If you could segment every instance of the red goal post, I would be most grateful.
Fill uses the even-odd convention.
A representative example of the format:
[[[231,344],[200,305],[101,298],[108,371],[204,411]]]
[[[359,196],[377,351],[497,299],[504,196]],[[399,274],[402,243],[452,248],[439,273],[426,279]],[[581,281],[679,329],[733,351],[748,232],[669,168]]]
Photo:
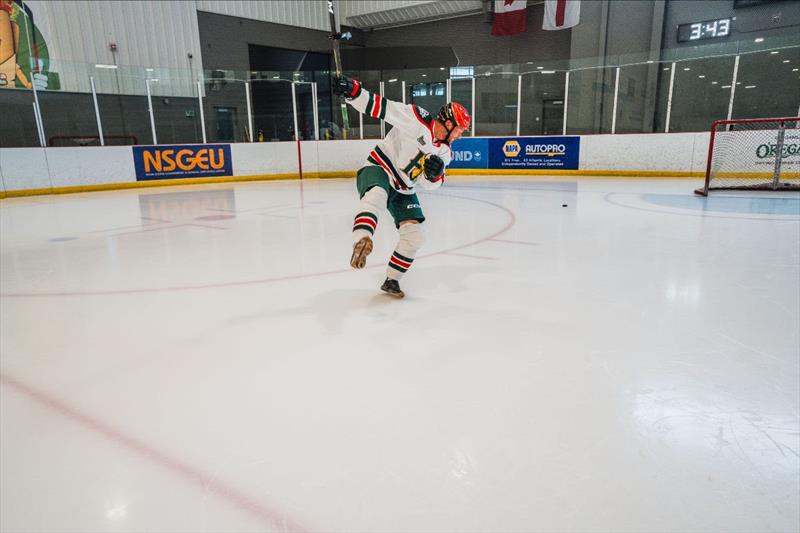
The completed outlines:
[[[768,118],[713,121],[711,128],[705,180],[704,186],[694,192],[706,196],[710,190],[800,190],[800,117]]]

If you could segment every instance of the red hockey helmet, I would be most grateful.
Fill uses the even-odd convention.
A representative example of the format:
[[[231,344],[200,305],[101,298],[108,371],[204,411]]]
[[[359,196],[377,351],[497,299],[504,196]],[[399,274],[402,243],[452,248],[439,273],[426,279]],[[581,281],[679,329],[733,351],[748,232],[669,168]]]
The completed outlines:
[[[442,106],[436,118],[444,124],[447,120],[451,120],[454,125],[466,130],[470,129],[471,121],[471,117],[465,107],[458,103],[454,102],[450,102]]]

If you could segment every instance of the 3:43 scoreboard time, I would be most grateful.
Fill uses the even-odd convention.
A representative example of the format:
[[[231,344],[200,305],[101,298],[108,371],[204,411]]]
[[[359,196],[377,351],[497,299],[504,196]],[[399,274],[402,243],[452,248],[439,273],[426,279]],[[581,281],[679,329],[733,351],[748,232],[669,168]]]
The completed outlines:
[[[729,36],[731,32],[732,22],[734,18],[725,18],[692,23],[682,24],[678,26],[678,31],[677,38],[678,42],[683,42],[725,37]]]

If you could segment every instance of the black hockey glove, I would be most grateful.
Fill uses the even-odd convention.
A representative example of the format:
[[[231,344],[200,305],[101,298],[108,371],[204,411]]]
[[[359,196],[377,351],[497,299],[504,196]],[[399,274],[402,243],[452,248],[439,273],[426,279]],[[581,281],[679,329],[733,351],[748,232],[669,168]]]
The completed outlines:
[[[351,99],[357,97],[361,92],[361,83],[357,80],[351,79],[346,76],[339,77],[334,77],[332,84],[332,90],[335,95],[344,95],[346,98]]]
[[[441,176],[444,170],[444,162],[439,156],[435,155],[431,155],[426,158],[424,164],[424,171],[427,179],[432,181]]]

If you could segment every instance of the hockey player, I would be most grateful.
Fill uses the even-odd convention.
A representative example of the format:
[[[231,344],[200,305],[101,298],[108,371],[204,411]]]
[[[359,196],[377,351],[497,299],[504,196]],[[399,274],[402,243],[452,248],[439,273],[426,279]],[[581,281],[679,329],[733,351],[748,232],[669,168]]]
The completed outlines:
[[[374,118],[384,120],[394,127],[376,146],[367,157],[367,164],[358,171],[356,184],[360,198],[360,205],[354,221],[351,266],[357,269],[364,268],[367,257],[373,249],[372,236],[377,226],[379,209],[384,206],[392,216],[399,233],[399,241],[388,263],[386,279],[381,287],[384,292],[399,298],[405,297],[398,282],[411,265],[424,240],[422,225],[425,219],[415,189],[418,185],[423,190],[434,190],[444,183],[446,167],[452,159],[451,143],[459,138],[469,129],[471,120],[468,111],[459,103],[446,103],[435,118],[418,106],[401,104],[365,90],[357,80],[342,76],[334,80],[333,89],[336,94],[342,94],[355,109]]]

